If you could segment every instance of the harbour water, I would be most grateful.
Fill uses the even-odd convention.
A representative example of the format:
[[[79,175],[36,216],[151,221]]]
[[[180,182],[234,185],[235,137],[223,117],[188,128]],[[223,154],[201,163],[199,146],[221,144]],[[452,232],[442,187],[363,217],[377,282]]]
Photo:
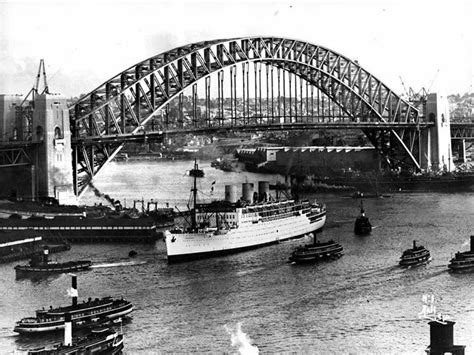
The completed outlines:
[[[238,352],[238,346],[230,344],[238,325],[262,353],[288,352],[329,354],[336,353],[369,354],[396,353],[422,354],[429,343],[429,327],[426,320],[419,318],[423,295],[433,295],[437,310],[456,322],[454,329],[455,344],[467,345],[466,354],[474,354],[474,274],[450,274],[446,265],[455,252],[469,249],[469,236],[474,233],[474,193],[397,193],[388,198],[364,200],[364,206],[374,228],[370,236],[358,237],[353,234],[353,223],[359,212],[359,201],[340,194],[310,194],[305,197],[326,203],[328,212],[326,226],[319,238],[336,240],[343,245],[345,255],[338,260],[314,265],[291,265],[287,260],[293,248],[308,241],[304,239],[284,243],[234,255],[179,264],[167,265],[164,241],[158,241],[155,245],[137,244],[73,244],[71,251],[53,255],[57,260],[90,259],[96,265],[91,270],[78,273],[79,300],[104,296],[123,297],[133,302],[135,310],[130,321],[124,322],[125,354],[139,353]],[[61,334],[38,337],[19,336],[12,331],[15,322],[22,317],[33,316],[36,309],[69,304],[70,276],[58,275],[40,279],[15,279],[14,263],[0,265],[0,353],[19,353],[23,349],[42,345],[53,340],[61,341]],[[95,186],[103,193],[131,205],[134,199],[158,200],[159,204],[186,209],[190,192],[191,180],[184,172],[192,167],[191,161],[136,161],[111,163],[95,181]],[[266,180],[283,182],[283,177],[261,175],[243,172],[228,173],[211,168],[209,162],[204,162],[205,177],[198,181],[206,199],[216,199],[224,195],[224,185]],[[398,261],[404,249],[411,248],[414,238],[430,250],[434,260],[428,265],[410,269],[399,269]],[[90,203],[106,201],[89,192],[82,201]],[[128,252],[133,249],[139,254],[129,259]]]

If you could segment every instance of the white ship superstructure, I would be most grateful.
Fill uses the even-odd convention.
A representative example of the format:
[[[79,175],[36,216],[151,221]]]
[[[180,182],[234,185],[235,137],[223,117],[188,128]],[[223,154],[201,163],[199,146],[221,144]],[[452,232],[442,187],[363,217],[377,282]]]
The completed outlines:
[[[177,262],[238,252],[317,232],[323,228],[326,218],[326,211],[323,205],[306,201],[286,200],[282,201],[270,200],[269,195],[269,182],[259,182],[259,193],[253,193],[253,184],[247,183],[242,185],[243,195],[240,200],[236,200],[236,188],[232,185],[226,186],[226,200],[204,204],[197,204],[191,213],[195,221],[190,229],[185,230],[179,229],[165,232],[165,237],[169,262]],[[253,200],[261,202],[254,203]]]

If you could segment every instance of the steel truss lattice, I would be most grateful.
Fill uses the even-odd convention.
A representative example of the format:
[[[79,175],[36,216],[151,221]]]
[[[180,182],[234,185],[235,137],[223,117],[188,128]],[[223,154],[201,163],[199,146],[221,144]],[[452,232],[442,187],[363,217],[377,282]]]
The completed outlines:
[[[223,115],[214,118],[207,114],[203,119],[169,121],[168,117],[162,118],[153,132],[143,130],[145,126],[174,99],[182,100],[184,89],[192,88],[194,98],[196,82],[206,81],[206,98],[210,88],[210,75],[216,73],[219,96],[223,97],[222,80],[224,71],[230,71],[230,77],[241,66],[248,77],[248,63],[255,63],[294,75],[319,90],[336,104],[345,117],[337,122],[333,122],[333,126],[359,123],[371,141],[385,156],[392,166],[408,165],[419,170],[419,130],[429,124],[423,122],[418,109],[395,93],[383,83],[357,63],[327,48],[298,40],[270,37],[251,37],[199,42],[176,48],[143,61],[118,74],[81,99],[70,108],[73,135],[74,159],[74,177],[77,194],[81,193],[87,184],[97,173],[120,149],[125,141],[152,133],[158,136],[171,133],[231,129],[235,130],[267,127],[269,129],[298,129],[299,125],[317,129],[323,122],[308,122],[308,118],[298,117],[275,120],[267,117],[234,116],[226,120]],[[378,129],[378,124],[384,124],[384,129]],[[257,98],[254,105],[257,112]],[[257,96],[257,83],[254,90]]]

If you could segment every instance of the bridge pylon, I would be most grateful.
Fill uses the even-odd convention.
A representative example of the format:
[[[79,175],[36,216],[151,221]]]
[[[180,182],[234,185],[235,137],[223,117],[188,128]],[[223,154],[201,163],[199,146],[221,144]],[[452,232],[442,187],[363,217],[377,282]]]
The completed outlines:
[[[436,93],[431,93],[427,95],[425,107],[425,119],[435,124],[429,128],[422,131],[420,142],[420,159],[422,169],[429,170],[434,170],[453,171],[455,167],[452,154],[451,139],[450,118],[447,97]]]
[[[32,122],[32,143],[36,143],[36,147],[34,155],[34,163],[36,171],[36,188],[38,196],[57,198],[61,204],[77,204],[77,199],[74,193],[73,186],[71,139],[69,112],[65,98],[58,95],[43,94],[35,96],[34,107],[34,112]]]

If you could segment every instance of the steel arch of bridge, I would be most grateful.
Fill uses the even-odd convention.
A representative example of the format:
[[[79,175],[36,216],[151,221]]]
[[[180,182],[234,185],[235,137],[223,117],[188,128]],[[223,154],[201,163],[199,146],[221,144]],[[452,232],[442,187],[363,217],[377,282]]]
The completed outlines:
[[[250,37],[199,42],[176,48],[143,61],[118,74],[82,98],[70,108],[71,124],[73,135],[73,163],[76,193],[80,194],[95,175],[121,148],[124,140],[131,140],[144,135],[143,127],[154,115],[191,86],[194,94],[196,83],[224,70],[235,71],[238,64],[257,62],[294,74],[316,87],[341,108],[349,119],[348,124],[362,129],[376,148],[380,150],[392,165],[408,164],[419,169],[419,127],[424,124],[416,108],[396,94],[388,87],[357,63],[327,48],[298,40],[272,37]],[[169,122],[163,118],[157,135],[191,131],[208,131],[227,129],[295,129],[312,126],[296,117],[287,122],[263,120],[244,116],[225,121],[222,117],[213,118],[207,117],[202,120]],[[377,124],[381,124],[385,127],[378,129]],[[318,124],[313,124],[314,128],[318,128]]]

